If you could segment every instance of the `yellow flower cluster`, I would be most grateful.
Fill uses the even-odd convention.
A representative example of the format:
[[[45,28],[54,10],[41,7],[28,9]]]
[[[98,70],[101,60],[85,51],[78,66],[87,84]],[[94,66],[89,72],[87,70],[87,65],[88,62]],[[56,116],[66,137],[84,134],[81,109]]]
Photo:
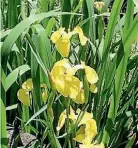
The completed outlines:
[[[30,106],[30,93],[33,89],[33,85],[31,77],[30,79],[26,79],[28,80],[26,81],[22,84],[22,88],[18,90],[17,95],[18,99],[26,106]],[[45,103],[47,99],[47,95],[46,84],[42,83],[44,84],[41,84],[41,88],[43,89],[42,94],[42,99],[44,102]]]
[[[87,41],[87,37],[84,36],[82,29],[78,26],[77,27],[76,26],[72,32],[68,31],[68,34],[65,30],[65,28],[59,28],[59,30],[58,30],[51,35],[51,40],[55,45],[58,51],[61,55],[63,57],[68,57],[70,50],[70,39],[72,36],[73,35],[78,34],[79,36],[80,42],[83,47],[85,45]]]
[[[98,92],[97,91],[97,88],[95,84],[98,80],[98,76],[95,70],[89,66],[86,66],[84,62],[81,63],[81,64],[73,66],[69,63],[69,60],[64,58],[64,59],[61,60],[55,63],[51,72],[52,79],[54,83],[54,85],[58,92],[62,94],[65,97],[70,97],[75,103],[82,104],[85,102],[84,93],[83,84],[75,75],[76,72],[80,69],[84,69],[85,73],[87,79],[90,84],[90,90],[94,93]]]
[[[82,144],[79,145],[80,148],[104,148],[104,146],[101,142],[101,144],[97,144],[91,143],[96,135],[97,135],[97,127],[96,122],[93,118],[93,115],[90,113],[86,112],[82,112],[83,116],[78,125],[79,128],[77,132],[76,133],[76,138],[75,136],[74,140]],[[77,109],[76,114],[75,113],[71,106],[70,108],[70,112],[68,116],[69,120],[70,119],[74,124],[78,118],[81,111],[79,110],[81,109]],[[61,114],[59,118],[57,129],[58,132],[63,126],[67,117],[67,113],[65,109]]]

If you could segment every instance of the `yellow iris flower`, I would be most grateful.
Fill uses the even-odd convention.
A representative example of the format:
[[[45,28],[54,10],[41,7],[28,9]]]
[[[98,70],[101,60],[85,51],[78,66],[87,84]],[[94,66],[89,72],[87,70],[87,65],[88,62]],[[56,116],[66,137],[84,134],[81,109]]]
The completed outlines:
[[[58,51],[61,55],[63,57],[68,57],[70,50],[70,46],[71,42],[70,44],[70,37],[71,39],[72,35],[77,34],[79,34],[80,41],[82,46],[84,46],[86,44],[87,40],[87,39],[84,35],[82,30],[78,25],[77,28],[76,26],[72,32],[65,32],[65,28],[61,28],[53,33],[51,36],[50,40],[51,38],[51,40],[55,45]]]
[[[65,109],[61,114],[59,118],[58,125],[56,128],[58,132],[61,128],[62,128],[65,123],[65,121],[67,117],[67,114]],[[69,119],[76,120],[77,116],[75,114],[73,109],[72,108],[71,106],[70,108]]]
[[[25,81],[22,85],[22,89],[19,89],[18,93],[17,91],[17,96],[20,101],[26,106],[30,106],[30,100],[29,93],[33,88],[33,86],[32,79],[27,79],[27,81]]]
[[[22,84],[22,88],[18,90],[17,95],[18,99],[26,106],[30,106],[30,99],[29,92],[33,90],[33,85],[31,77],[30,79],[28,79]],[[47,99],[47,95],[46,84],[42,83],[44,84],[41,84],[41,88],[44,88],[44,91],[42,93],[42,99],[44,102],[45,103]]]
[[[55,42],[55,45],[58,51],[61,55],[63,57],[68,57],[70,49],[70,35],[69,34],[65,32],[65,28],[61,28],[55,32],[51,35],[51,40],[54,44]]]
[[[86,144],[90,144],[95,136],[96,136],[97,132],[97,128],[96,121],[94,119],[90,118],[83,117],[85,118],[83,119],[82,117],[83,122],[80,124],[78,125],[82,125],[78,131],[77,130],[76,137],[75,136],[74,140],[80,143]]]
[[[31,91],[33,89],[33,85],[32,80],[31,78],[27,79],[22,85],[22,89],[29,91]]]
[[[84,69],[85,71],[86,77],[89,83],[91,84],[90,89],[93,93],[95,93],[97,92],[97,88],[95,84],[98,80],[98,76],[95,70],[89,66],[86,66],[84,62],[81,62],[83,63],[78,65],[72,66],[71,66],[70,62],[69,64],[69,60],[64,58],[64,59],[61,60],[55,63],[51,72],[50,78],[51,76],[52,80],[53,84],[54,82],[54,86],[57,90],[60,93],[65,97],[70,97],[74,102],[78,104],[81,104],[85,103],[84,92],[83,86],[81,81],[75,76],[74,76],[76,72],[80,69]]]
[[[56,63],[55,64],[51,72],[51,74],[53,78],[55,85],[56,88],[59,93],[60,93],[65,97],[69,97],[73,99],[75,99],[78,95],[79,91],[80,93],[81,86],[81,82],[78,78],[74,76],[75,73],[71,67],[71,65],[70,65],[68,60],[66,59],[62,59],[64,60],[61,60]]]
[[[104,148],[104,144],[103,143],[99,144],[91,143],[96,135],[97,133],[97,127],[96,122],[93,118],[93,117],[92,113],[85,112],[83,113],[82,111],[83,116],[81,120],[78,125],[79,127],[78,131],[76,133],[76,138],[75,136],[74,140],[80,143],[83,143],[78,146],[81,148]],[[66,117],[67,119],[67,113],[65,109],[61,114],[59,118],[58,125],[56,129],[57,129],[58,132],[61,128],[62,128],[65,123]],[[81,111],[80,109],[77,109],[76,114],[75,113],[71,106],[70,108],[70,112],[68,116],[69,118],[70,119],[75,123],[78,118],[79,115]]]
[[[85,127],[85,131],[86,133],[91,132],[92,132],[94,136],[97,134],[97,128],[96,123],[94,119],[92,119],[93,115],[91,113],[85,112],[84,113],[84,114],[81,120],[82,121],[80,121],[78,126],[84,125],[81,127],[80,128],[78,134],[81,132],[82,134],[82,127]],[[65,122],[66,117],[67,119],[67,114],[65,109],[61,114],[59,118],[57,129],[58,130],[60,130],[63,126]],[[75,113],[73,109],[72,108],[71,106],[70,108],[69,119],[70,119],[74,122],[76,121],[78,117],[81,110],[79,109],[78,108],[75,115]],[[90,128],[92,129],[89,129]]]

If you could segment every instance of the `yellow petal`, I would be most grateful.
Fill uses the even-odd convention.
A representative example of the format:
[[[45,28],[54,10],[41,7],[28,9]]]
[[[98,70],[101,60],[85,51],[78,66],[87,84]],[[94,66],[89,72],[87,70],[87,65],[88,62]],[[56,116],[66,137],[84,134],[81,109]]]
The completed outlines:
[[[29,79],[26,80],[28,81],[26,81],[22,84],[22,88],[25,90],[30,91],[33,89],[33,85],[32,80],[30,77]]]
[[[79,34],[83,34],[83,31],[81,27],[77,26],[74,28],[74,31]]]
[[[90,87],[90,91],[94,93],[97,93],[97,86],[95,84],[91,84]]]
[[[76,133],[76,138],[75,136],[74,140],[80,143],[83,143],[85,138],[85,125],[83,125],[83,127],[82,125]]]
[[[78,94],[80,91],[81,87],[81,83],[79,79],[77,77],[73,76],[68,76],[67,78],[66,76],[65,83],[65,87],[66,91],[70,92],[69,93],[69,97],[72,98],[76,98]]]
[[[98,80],[98,76],[95,70],[89,66],[85,66],[85,72],[87,79],[90,84],[95,84]]]
[[[93,118],[93,114],[91,113],[85,112],[79,124],[79,125],[86,124],[87,124],[87,121]],[[78,115],[79,113],[81,112],[77,110]]]
[[[65,81],[65,75],[61,75],[60,77],[59,75],[55,81],[55,84],[57,91],[63,95],[64,97],[68,97],[69,95],[69,87],[68,89]]]
[[[79,36],[81,44],[83,47],[85,45],[87,41],[87,37],[83,36],[85,35],[80,34]]]
[[[65,122],[66,116],[67,118],[66,111],[65,109],[61,114],[59,118],[58,125],[56,129],[58,131],[62,128]]]
[[[70,108],[69,119],[74,120],[72,121],[76,121],[77,117],[77,115],[75,115],[75,113],[73,109],[72,108],[71,106]]]
[[[83,104],[85,102],[84,95],[84,91],[85,90],[81,89],[77,96],[75,97],[77,98],[72,98],[73,101],[78,104]]]
[[[96,135],[97,133],[97,128],[96,121],[93,119],[89,119],[91,120],[87,120],[86,128],[85,131],[86,139],[87,143],[89,140],[91,142]]]
[[[59,30],[55,32],[51,35],[51,38],[50,38],[53,43],[56,43],[57,41],[61,36],[61,32]]]
[[[67,69],[66,72],[67,76],[71,76],[75,75],[75,72],[73,68],[71,67]]]
[[[20,101],[26,106],[30,106],[30,103],[29,92],[23,89],[19,89],[18,93],[17,91],[17,96]]]
[[[75,32],[79,34],[80,41],[82,46],[84,46],[85,45],[87,41],[87,37],[84,36],[83,31],[79,26],[76,26],[74,29]]]
[[[71,67],[69,63],[68,59],[65,59],[61,60],[55,63],[52,69],[51,73],[54,79],[55,81],[57,77],[61,75],[64,75],[66,73],[66,69]]]
[[[70,50],[70,40],[68,35],[63,35],[63,36],[59,38],[55,44],[58,51],[60,53],[62,57],[68,57]]]

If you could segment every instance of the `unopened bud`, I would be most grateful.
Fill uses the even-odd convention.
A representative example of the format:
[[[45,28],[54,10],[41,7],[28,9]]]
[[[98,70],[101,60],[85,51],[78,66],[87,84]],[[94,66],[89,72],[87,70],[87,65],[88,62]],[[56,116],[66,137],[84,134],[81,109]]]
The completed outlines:
[[[101,11],[104,5],[105,5],[104,2],[94,2],[94,6],[97,10]]]

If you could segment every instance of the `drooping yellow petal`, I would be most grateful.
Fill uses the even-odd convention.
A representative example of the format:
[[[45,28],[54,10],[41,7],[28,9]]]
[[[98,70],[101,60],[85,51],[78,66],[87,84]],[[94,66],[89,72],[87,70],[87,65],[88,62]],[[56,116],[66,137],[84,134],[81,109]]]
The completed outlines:
[[[87,121],[87,122],[85,130],[85,134],[86,138],[85,136],[86,140],[85,138],[85,143],[89,142],[88,143],[90,142],[91,144],[91,142],[96,135],[97,133],[97,128],[96,121],[94,119],[90,119],[88,120]]]
[[[79,79],[77,77],[73,76],[69,76],[65,78],[65,87],[66,91],[70,92],[69,93],[69,97],[72,98],[76,98],[78,94],[80,91],[81,87],[81,83]]]
[[[79,79],[74,76],[69,76],[67,77],[66,75],[62,75],[58,77],[57,78],[55,82],[56,87],[57,91],[63,95],[63,96],[72,98],[76,98],[76,97],[78,94],[80,90],[80,86],[81,84]]]
[[[80,143],[83,143],[85,138],[85,125],[83,125],[83,127],[82,125],[76,133],[76,138],[75,136],[74,140]]]
[[[79,36],[81,44],[83,47],[85,45],[87,41],[87,37],[83,36],[85,35],[80,34]]]
[[[98,79],[98,76],[95,70],[89,66],[85,66],[85,71],[86,77],[87,79],[90,84],[94,84],[97,83]]]
[[[97,93],[97,86],[95,84],[91,84],[90,87],[90,91],[94,93]]]
[[[61,32],[58,30],[59,31],[55,31],[51,36],[51,38],[50,38],[53,43],[56,43],[57,41],[61,36]]]
[[[82,46],[84,46],[85,45],[87,41],[87,37],[84,36],[83,31],[79,26],[76,26],[74,29],[75,32],[79,34],[79,38]]]
[[[58,127],[57,125],[56,129],[58,132],[63,126],[65,122],[66,116],[67,118],[66,111],[65,109],[61,114],[58,121]]]
[[[29,79],[26,80],[28,81],[26,81],[22,84],[22,88],[25,90],[30,91],[33,89],[33,85],[32,80],[30,77]]]
[[[75,97],[77,98],[72,98],[73,101],[78,104],[83,104],[85,101],[84,95],[84,91],[85,90],[81,89],[77,96]]]
[[[26,106],[30,106],[30,102],[29,93],[28,91],[23,89],[19,89],[17,93],[17,96],[20,101]]]
[[[68,57],[70,50],[70,40],[68,35],[64,35],[60,37],[55,44],[58,51],[61,55],[63,57]]]
[[[57,78],[55,82],[55,84],[57,91],[65,97],[68,97],[69,95],[69,87],[67,90],[67,85],[65,81],[65,75],[62,75],[58,77]]]

